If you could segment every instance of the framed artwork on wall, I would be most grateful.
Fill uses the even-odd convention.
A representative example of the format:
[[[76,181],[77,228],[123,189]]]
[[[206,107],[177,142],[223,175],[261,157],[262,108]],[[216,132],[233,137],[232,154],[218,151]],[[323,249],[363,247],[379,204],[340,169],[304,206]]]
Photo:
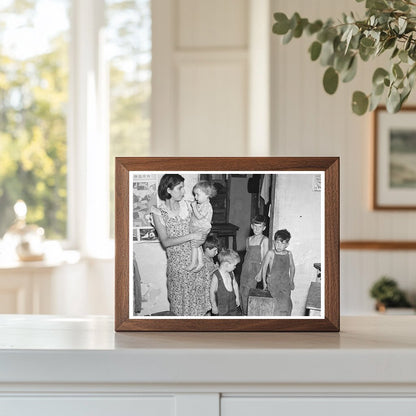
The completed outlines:
[[[393,114],[388,113],[385,107],[380,107],[374,111],[374,148],[373,203],[373,208],[377,210],[416,210],[416,107],[405,107],[399,113]]]
[[[339,159],[335,157],[311,158],[148,158],[116,158],[116,184],[115,331],[339,331]],[[261,214],[252,199],[253,177],[258,185],[258,204],[270,206],[266,215]],[[232,222],[248,222],[244,226],[238,226]],[[234,241],[228,245],[228,237]]]

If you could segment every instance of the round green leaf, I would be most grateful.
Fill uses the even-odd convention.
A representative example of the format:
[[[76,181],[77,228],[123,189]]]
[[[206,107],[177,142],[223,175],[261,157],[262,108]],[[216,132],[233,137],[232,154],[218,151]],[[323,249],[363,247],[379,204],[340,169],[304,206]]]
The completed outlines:
[[[281,35],[283,35],[287,33],[290,27],[289,24],[289,20],[285,14],[283,13],[275,13],[274,16],[276,22],[273,26],[273,33]]]
[[[311,56],[311,60],[314,61],[318,59],[321,52],[322,46],[320,42],[316,41],[314,41],[311,45],[309,49],[309,51]]]
[[[316,20],[316,21],[310,24],[309,25],[306,30],[307,30],[308,34],[312,35],[313,34],[318,32],[323,26],[323,24],[321,20]]]
[[[326,41],[322,46],[322,48],[320,56],[320,64],[323,66],[329,66],[333,64],[334,58],[334,46],[332,41]]]
[[[283,37],[282,42],[284,45],[289,43],[292,40],[293,36],[293,30],[289,30]]]
[[[403,78],[404,75],[402,70],[399,64],[394,64],[392,70],[392,72],[395,77],[395,78],[399,79]]]
[[[356,91],[353,93],[352,102],[352,109],[354,113],[358,115],[362,115],[366,113],[369,103],[368,97],[362,92],[360,91]]]
[[[386,103],[386,107],[389,113],[395,113],[400,110],[401,97],[399,92],[396,88],[392,88],[390,94],[388,95]]]
[[[375,43],[374,39],[365,37],[363,37],[360,42],[360,46],[361,45],[366,48],[371,48],[373,47]]]
[[[384,49],[388,49],[393,47],[396,43],[396,38],[394,37],[390,38],[387,38],[387,39],[384,43],[383,45]]]
[[[381,100],[382,95],[379,95],[371,94],[370,99],[369,106],[369,110],[370,112],[376,109],[379,104]]]
[[[328,67],[324,74],[323,81],[323,85],[326,92],[331,95],[335,93],[337,89],[338,85],[339,76],[338,74],[333,67]]]
[[[380,84],[383,84],[384,82],[385,77],[389,75],[388,71],[383,68],[377,68],[374,73],[372,78],[372,82],[374,86],[376,86]]]
[[[357,72],[357,59],[355,55],[352,57],[347,70],[343,75],[342,80],[345,83],[350,82],[355,76]]]
[[[408,54],[406,50],[401,50],[398,55],[400,60],[404,63],[407,63],[408,61]]]
[[[413,33],[411,33],[408,37],[405,44],[404,49],[407,50],[410,48],[413,38]]]
[[[399,48],[395,47],[392,54],[390,59],[391,59],[395,58],[398,54],[399,52]]]
[[[376,96],[381,96],[383,94],[385,86],[384,87],[384,83],[382,83],[375,86],[373,86],[373,95]]]

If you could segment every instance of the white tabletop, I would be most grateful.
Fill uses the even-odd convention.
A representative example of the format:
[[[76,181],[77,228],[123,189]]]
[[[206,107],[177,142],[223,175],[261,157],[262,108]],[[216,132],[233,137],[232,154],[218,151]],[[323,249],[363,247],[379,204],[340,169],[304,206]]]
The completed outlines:
[[[416,316],[387,316],[345,317],[341,319],[341,333],[115,333],[113,319],[106,317],[89,317],[71,318],[35,315],[30,316],[2,315],[0,322],[0,382],[86,382],[190,384],[201,383],[372,383],[409,383],[416,386]]]

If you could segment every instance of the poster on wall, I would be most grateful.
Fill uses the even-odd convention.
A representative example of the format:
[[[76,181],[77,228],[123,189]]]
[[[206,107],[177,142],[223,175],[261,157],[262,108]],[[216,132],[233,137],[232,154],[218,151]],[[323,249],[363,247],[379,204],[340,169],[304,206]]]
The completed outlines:
[[[152,222],[151,207],[157,205],[157,191],[156,193],[157,180],[155,174],[148,174],[136,173],[132,175],[132,199],[133,197],[132,213],[133,241],[138,242],[157,242],[158,240],[156,232]]]
[[[124,158],[117,158],[116,163],[124,168],[125,177],[116,176],[116,185],[122,187],[129,200],[117,200],[116,237],[116,330],[190,330],[201,331],[326,330],[335,331],[339,329],[339,297],[336,290],[339,284],[338,246],[339,232],[337,175],[339,167],[337,158],[175,158],[134,158],[134,163],[123,164]],[[233,177],[238,177],[238,198],[234,188]],[[129,238],[125,234],[127,221]],[[242,247],[236,241],[246,241]],[[242,217],[249,224],[241,224]]]

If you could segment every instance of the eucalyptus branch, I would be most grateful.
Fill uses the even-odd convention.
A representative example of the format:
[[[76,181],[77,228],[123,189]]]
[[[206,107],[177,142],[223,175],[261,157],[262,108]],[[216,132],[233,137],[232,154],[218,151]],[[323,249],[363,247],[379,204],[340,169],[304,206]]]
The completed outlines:
[[[392,49],[390,68],[377,68],[374,72],[372,82],[372,91],[369,95],[357,90],[353,93],[352,106],[354,113],[361,115],[376,108],[383,96],[387,91],[386,102],[387,109],[391,112],[398,112],[414,87],[416,75],[416,22],[416,3],[410,0],[366,0],[366,19],[356,19],[353,14],[347,15],[334,26],[333,19],[328,19],[325,23],[320,20],[312,22],[296,13],[290,19],[283,13],[274,13],[276,22],[273,26],[273,32],[278,35],[283,35],[283,43],[288,43],[294,38],[299,38],[305,33],[315,38],[309,49],[310,56],[313,61],[319,60],[320,64],[326,68],[323,79],[324,90],[329,94],[334,94],[338,87],[339,81],[348,82],[354,78],[357,72],[357,62],[360,58],[364,63]]]

